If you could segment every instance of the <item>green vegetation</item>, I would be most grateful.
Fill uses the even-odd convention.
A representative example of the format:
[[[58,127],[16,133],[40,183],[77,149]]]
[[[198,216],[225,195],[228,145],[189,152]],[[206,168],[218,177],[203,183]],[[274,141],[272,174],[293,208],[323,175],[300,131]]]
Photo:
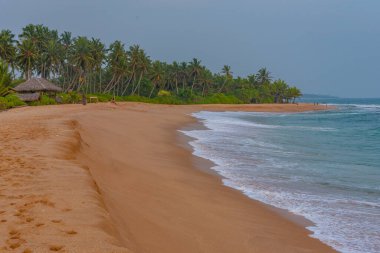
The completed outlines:
[[[10,89],[12,86],[12,76],[10,72],[9,71],[8,65],[1,61],[0,62],[0,110],[2,110],[19,106],[25,105],[25,103],[20,100],[16,95],[12,94],[12,92]]]
[[[0,60],[6,63],[0,67],[9,70],[13,79],[30,78],[34,75],[49,79],[63,88],[62,103],[74,103],[80,100],[78,93],[96,94],[100,101],[108,101],[113,99],[123,101],[137,101],[155,103],[182,104],[195,103],[284,103],[291,102],[302,94],[296,87],[291,87],[282,80],[272,80],[271,74],[266,68],[262,68],[255,74],[244,77],[234,76],[230,66],[225,65],[219,73],[213,73],[208,69],[196,58],[189,62],[176,62],[168,63],[151,59],[142,48],[137,45],[133,45],[128,48],[120,41],[115,41],[108,47],[98,39],[80,36],[73,38],[70,32],[64,32],[60,35],[57,30],[52,30],[44,25],[31,25],[24,27],[16,40],[14,34],[9,30],[0,30]],[[40,102],[31,104],[50,104],[55,103],[51,98],[43,97]],[[10,84],[3,84],[0,88],[0,96],[6,96],[8,89],[2,90]]]
[[[11,94],[4,97],[0,96],[0,110],[2,110],[12,108],[19,106],[22,106],[26,104],[20,100],[16,95],[12,94]]]

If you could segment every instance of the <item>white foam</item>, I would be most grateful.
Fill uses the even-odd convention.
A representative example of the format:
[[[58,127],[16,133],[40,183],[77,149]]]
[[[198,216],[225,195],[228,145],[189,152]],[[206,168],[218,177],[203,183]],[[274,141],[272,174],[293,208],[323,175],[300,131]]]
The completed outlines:
[[[364,217],[370,215],[380,220],[380,205],[369,201],[340,199],[336,196],[319,196],[318,193],[313,194],[300,191],[287,191],[275,185],[262,183],[263,178],[252,179],[246,175],[243,169],[239,169],[243,155],[236,158],[232,157],[228,152],[239,152],[235,150],[228,150],[229,138],[231,142],[234,137],[229,135],[236,132],[237,127],[250,127],[258,129],[271,129],[280,127],[249,122],[236,118],[234,113],[214,113],[202,112],[193,115],[203,121],[210,130],[181,131],[187,135],[194,138],[190,143],[194,148],[194,155],[209,159],[217,165],[211,168],[224,177],[223,181],[225,185],[241,191],[249,197],[278,207],[287,209],[296,214],[301,215],[314,222],[316,226],[308,227],[314,234],[310,236],[317,238],[330,245],[339,251],[346,253],[380,253],[380,243],[376,243],[376,238],[380,240],[379,224],[374,224],[365,219],[357,219],[360,214]],[[287,166],[291,168],[292,164],[284,165],[282,161],[276,161],[273,157],[269,157],[261,166],[276,167]],[[276,150],[283,150],[281,146],[261,141],[255,140],[257,148],[265,148]],[[361,212],[353,208],[357,206],[366,206],[374,209],[373,213],[366,211]],[[326,128],[314,128],[307,127],[308,130],[327,131],[333,131],[336,129]],[[226,147],[214,146],[222,143],[221,139],[225,140]],[[370,235],[363,235],[363,231],[366,231]],[[226,153],[219,152],[224,148]],[[265,113],[260,115],[269,115]]]

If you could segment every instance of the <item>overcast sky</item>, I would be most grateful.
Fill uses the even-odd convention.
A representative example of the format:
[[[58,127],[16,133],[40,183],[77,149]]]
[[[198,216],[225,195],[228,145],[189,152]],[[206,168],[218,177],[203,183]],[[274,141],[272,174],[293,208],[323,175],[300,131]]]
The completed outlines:
[[[311,93],[335,95],[345,97],[380,97],[380,0],[106,0],[0,0],[0,29],[10,29],[17,33],[28,23],[43,24],[60,31],[71,31],[75,35],[83,35],[100,38],[108,44],[115,40],[121,40],[128,46],[132,44],[140,44],[152,58],[167,61],[189,61],[194,57],[201,59],[203,64],[218,73],[224,64],[230,65],[235,75],[245,75],[256,72],[260,67],[267,67],[275,78],[282,78],[290,84],[300,87],[304,93]]]

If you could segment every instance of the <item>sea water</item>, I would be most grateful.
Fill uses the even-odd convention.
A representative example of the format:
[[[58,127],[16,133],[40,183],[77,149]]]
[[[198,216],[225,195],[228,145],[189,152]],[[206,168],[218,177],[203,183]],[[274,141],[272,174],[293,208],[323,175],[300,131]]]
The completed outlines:
[[[213,112],[205,111],[193,114],[196,118],[200,119],[208,129],[184,131],[188,136],[195,138],[191,143],[195,155],[211,160],[216,164],[213,168],[222,176],[225,185],[240,190],[250,197],[305,217],[315,224],[307,228],[313,232],[311,236],[317,238],[341,252],[348,253],[380,253],[380,99],[361,100],[355,99],[348,100],[337,99],[326,101],[337,105],[337,109],[326,111],[298,113]]]

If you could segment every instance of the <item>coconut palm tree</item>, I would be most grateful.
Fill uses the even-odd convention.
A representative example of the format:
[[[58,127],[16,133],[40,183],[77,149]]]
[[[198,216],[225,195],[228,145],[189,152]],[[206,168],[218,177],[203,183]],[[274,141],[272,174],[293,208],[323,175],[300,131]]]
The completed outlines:
[[[112,75],[112,78],[104,90],[104,92],[108,93],[118,85],[120,81],[125,75],[127,71],[128,63],[127,55],[124,48],[124,44],[120,41],[116,41],[110,45],[108,59],[107,57],[108,63],[108,67]]]
[[[131,95],[134,95],[136,92],[137,91],[139,96],[140,92],[140,87],[141,81],[143,77],[148,71],[151,62],[149,56],[148,57],[143,49],[139,49],[138,51],[136,68],[135,70],[136,72],[139,77],[138,81],[135,87],[132,91]]]
[[[169,66],[169,82],[173,82],[175,85],[175,90],[177,95],[179,93],[178,84],[178,83],[180,79],[181,73],[181,69],[179,64],[175,61]]]
[[[15,46],[16,40],[14,39],[15,35],[9,30],[2,30],[0,33],[0,59],[12,67],[12,72],[13,72],[16,53],[16,48]]]
[[[76,71],[76,77],[74,78],[70,88],[75,88],[79,91],[86,82],[86,76],[88,72],[91,68],[94,60],[91,50],[90,41],[85,37],[77,37],[74,41],[70,51],[70,55],[71,59],[70,60],[73,66]],[[77,82],[77,84],[74,83]]]
[[[258,72],[256,76],[256,78],[257,82],[261,85],[268,82],[269,83],[270,83],[272,79],[271,74],[266,68],[261,68]]]
[[[188,83],[189,70],[188,65],[186,62],[181,62],[180,66],[179,67],[179,77],[182,83],[182,91],[183,93],[186,87],[187,82]]]
[[[104,44],[99,40],[101,39],[96,39],[92,38],[90,42],[91,52],[93,60],[93,65],[94,71],[98,72],[99,82],[99,90],[101,89],[102,79],[102,66],[104,63],[107,51]],[[95,87],[94,87],[93,88],[94,93],[96,89]]]
[[[28,81],[32,76],[33,68],[38,58],[38,54],[35,45],[31,40],[27,39],[21,42],[21,44],[19,41],[17,48],[17,54],[16,58],[17,64],[23,72],[25,76],[25,77]]]
[[[156,62],[153,62],[150,72],[150,78],[153,84],[152,88],[150,92],[149,98],[151,98],[152,95],[157,86],[161,84],[164,80],[165,76],[165,73],[164,68],[162,63],[158,61],[154,61]]]
[[[296,87],[290,87],[286,90],[285,95],[285,96],[288,102],[291,98],[293,104],[294,102],[295,104],[295,99],[301,96],[302,96],[302,94],[300,90]]]
[[[203,69],[201,65],[201,61],[195,58],[193,58],[193,60],[189,63],[190,75],[193,79],[192,81],[191,92],[192,93],[195,86],[197,82],[197,80],[201,73],[202,69]]]
[[[283,103],[283,101],[285,97],[286,92],[288,88],[288,87],[287,83],[283,80],[280,79],[273,82],[272,87],[272,93],[274,97],[274,102],[277,103]]]
[[[62,53],[61,62],[60,67],[61,65],[60,73],[63,78],[63,85],[65,85],[67,79],[68,81],[70,77],[69,69],[71,69],[69,65],[69,58],[70,48],[72,45],[72,43],[73,41],[71,32],[68,32],[66,31],[62,33],[60,37],[60,42],[62,46]]]
[[[51,39],[46,43],[45,48],[42,57],[43,64],[42,72],[40,73],[43,78],[50,78],[50,74],[52,73],[54,75],[58,73],[62,60],[62,54],[63,50],[62,46],[59,42],[58,40]]]
[[[224,75],[225,79],[222,85],[218,91],[219,93],[223,92],[223,90],[225,86],[225,85],[228,81],[232,80],[233,76],[232,75],[233,73],[231,71],[231,67],[227,65],[224,65],[222,69],[222,74]]]
[[[211,71],[204,69],[201,73],[199,79],[199,81],[202,86],[202,96],[206,96],[205,95],[208,91],[210,87],[210,86],[213,82],[213,73],[212,75]]]

